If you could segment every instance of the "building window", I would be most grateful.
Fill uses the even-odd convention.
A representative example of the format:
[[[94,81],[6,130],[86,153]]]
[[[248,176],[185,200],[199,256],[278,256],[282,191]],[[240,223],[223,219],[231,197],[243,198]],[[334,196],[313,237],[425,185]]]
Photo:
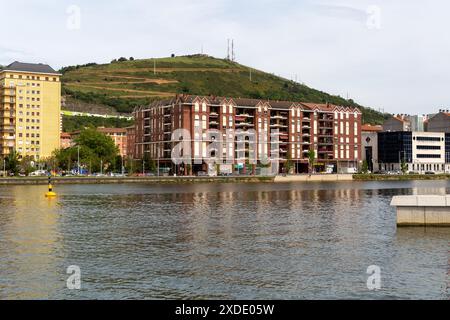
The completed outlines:
[[[417,154],[417,158],[423,159],[424,158],[436,159],[440,159],[441,157],[441,155],[439,154]]]
[[[441,150],[441,146],[436,146],[422,145],[418,145],[417,148],[419,150]]]

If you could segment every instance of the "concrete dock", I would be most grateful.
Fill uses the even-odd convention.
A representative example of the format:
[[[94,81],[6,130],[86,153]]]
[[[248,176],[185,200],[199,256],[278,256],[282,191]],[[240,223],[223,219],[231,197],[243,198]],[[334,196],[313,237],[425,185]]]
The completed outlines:
[[[396,196],[392,199],[391,206],[397,207],[397,226],[435,226],[450,227],[450,195],[414,195],[412,196]]]

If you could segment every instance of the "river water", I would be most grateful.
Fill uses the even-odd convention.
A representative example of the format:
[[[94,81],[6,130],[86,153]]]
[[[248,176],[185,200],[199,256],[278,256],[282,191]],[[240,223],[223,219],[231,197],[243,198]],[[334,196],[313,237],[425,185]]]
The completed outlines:
[[[449,228],[396,228],[395,208],[389,206],[393,195],[450,193],[450,181],[408,181],[403,182],[299,183],[148,185],[73,185],[55,186],[60,197],[52,200],[44,199],[45,186],[0,186],[0,299],[412,299],[448,299],[450,295]],[[367,286],[367,268],[373,264],[381,268],[381,289],[372,292]],[[81,271],[81,290],[69,290],[66,284],[68,266],[78,266]]]

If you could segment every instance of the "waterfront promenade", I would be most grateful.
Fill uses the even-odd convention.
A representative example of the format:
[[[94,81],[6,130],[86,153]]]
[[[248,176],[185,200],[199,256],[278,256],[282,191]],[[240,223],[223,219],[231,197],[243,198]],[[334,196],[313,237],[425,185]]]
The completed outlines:
[[[193,176],[187,177],[183,177],[163,176],[159,177],[155,176],[143,177],[111,177],[107,176],[101,177],[88,177],[84,176],[76,177],[53,177],[52,182],[57,185],[60,184],[133,184],[137,183],[160,184],[206,183],[267,183],[312,182],[338,182],[361,181],[380,181],[419,180],[446,180],[450,179],[450,175],[365,175],[337,174],[318,174],[308,175],[269,176],[239,176],[217,177],[197,177]],[[10,178],[0,178],[0,185],[48,185],[48,177],[12,177]]]

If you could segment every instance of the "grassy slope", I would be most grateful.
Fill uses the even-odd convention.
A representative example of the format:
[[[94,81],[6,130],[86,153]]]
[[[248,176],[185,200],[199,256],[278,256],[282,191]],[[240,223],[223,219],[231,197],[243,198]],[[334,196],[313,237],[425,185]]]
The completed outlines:
[[[63,116],[63,132],[71,132],[82,129],[86,127],[91,127],[98,128],[96,127],[117,128],[124,128],[132,125],[135,121],[130,120],[114,118],[93,117],[81,116]]]
[[[210,95],[238,97],[246,97],[279,100],[288,100],[319,103],[328,102],[339,105],[359,107],[363,112],[363,120],[367,123],[382,123],[385,116],[371,109],[362,107],[351,100],[347,100],[340,97],[331,95],[262,71],[252,70],[252,82],[249,78],[249,68],[245,66],[225,60],[202,56],[186,56],[182,57],[115,62],[110,64],[86,66],[64,70],[63,85],[64,93],[78,100],[111,106],[120,112],[129,113],[134,106],[148,103],[156,99],[172,96],[176,93],[186,93],[200,95]],[[156,75],[152,70],[156,61]]]

